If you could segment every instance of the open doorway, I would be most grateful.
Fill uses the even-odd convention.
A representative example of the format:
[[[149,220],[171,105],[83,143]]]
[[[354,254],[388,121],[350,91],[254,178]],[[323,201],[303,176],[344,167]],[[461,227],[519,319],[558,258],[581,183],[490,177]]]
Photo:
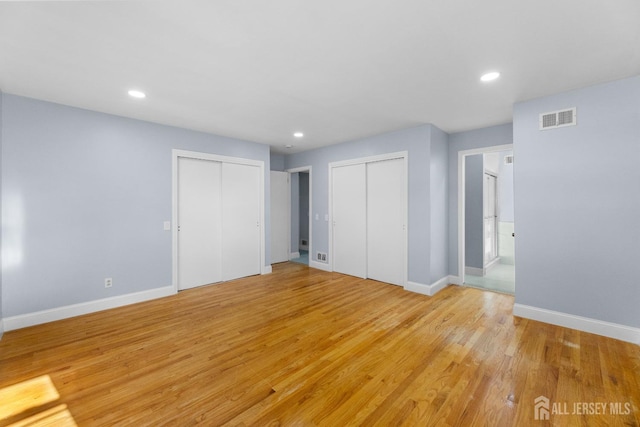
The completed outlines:
[[[290,260],[297,263],[309,265],[309,254],[311,250],[311,167],[303,167],[289,170],[290,175],[291,207],[291,240],[290,245],[291,249]]]
[[[464,285],[513,294],[515,293],[515,262],[514,251],[515,227],[513,211],[513,153],[511,145],[461,152],[459,157],[460,179],[459,185],[461,213],[461,219],[459,225],[459,251],[460,269]]]

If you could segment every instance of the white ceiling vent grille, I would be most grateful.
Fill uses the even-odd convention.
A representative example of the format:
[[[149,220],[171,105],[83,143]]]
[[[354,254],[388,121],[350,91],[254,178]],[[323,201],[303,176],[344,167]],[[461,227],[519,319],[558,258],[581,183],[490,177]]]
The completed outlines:
[[[540,114],[539,120],[540,130],[552,129],[560,127],[576,125],[576,107],[568,109],[553,112],[545,113]]]
[[[504,158],[504,164],[506,165],[513,164],[514,159],[513,156],[514,155],[506,155]]]

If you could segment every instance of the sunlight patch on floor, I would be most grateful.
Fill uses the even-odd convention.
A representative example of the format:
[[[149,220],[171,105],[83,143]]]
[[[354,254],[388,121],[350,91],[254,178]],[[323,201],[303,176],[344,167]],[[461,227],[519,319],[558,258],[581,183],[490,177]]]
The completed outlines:
[[[43,426],[77,426],[66,404],[54,404],[61,398],[49,375],[44,375],[9,386],[0,389],[0,424],[13,427],[24,426],[38,427]]]

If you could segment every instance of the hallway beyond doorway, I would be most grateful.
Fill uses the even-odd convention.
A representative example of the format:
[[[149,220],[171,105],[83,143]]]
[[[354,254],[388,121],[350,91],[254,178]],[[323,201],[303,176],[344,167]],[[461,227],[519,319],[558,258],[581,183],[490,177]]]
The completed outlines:
[[[470,274],[465,274],[465,285],[511,294],[513,295],[515,291],[515,265],[503,264],[498,263],[490,269],[484,277]]]
[[[300,257],[289,260],[292,262],[298,263],[306,265],[309,265],[309,255],[307,250],[299,250]]]

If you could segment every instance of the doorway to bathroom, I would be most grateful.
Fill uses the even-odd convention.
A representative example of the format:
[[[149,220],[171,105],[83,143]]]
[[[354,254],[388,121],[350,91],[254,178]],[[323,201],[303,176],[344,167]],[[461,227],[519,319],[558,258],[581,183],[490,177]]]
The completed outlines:
[[[461,216],[459,226],[459,258],[462,280],[465,285],[511,294],[515,294],[515,226],[513,206],[513,155],[512,146],[508,145],[460,152],[459,156]]]

